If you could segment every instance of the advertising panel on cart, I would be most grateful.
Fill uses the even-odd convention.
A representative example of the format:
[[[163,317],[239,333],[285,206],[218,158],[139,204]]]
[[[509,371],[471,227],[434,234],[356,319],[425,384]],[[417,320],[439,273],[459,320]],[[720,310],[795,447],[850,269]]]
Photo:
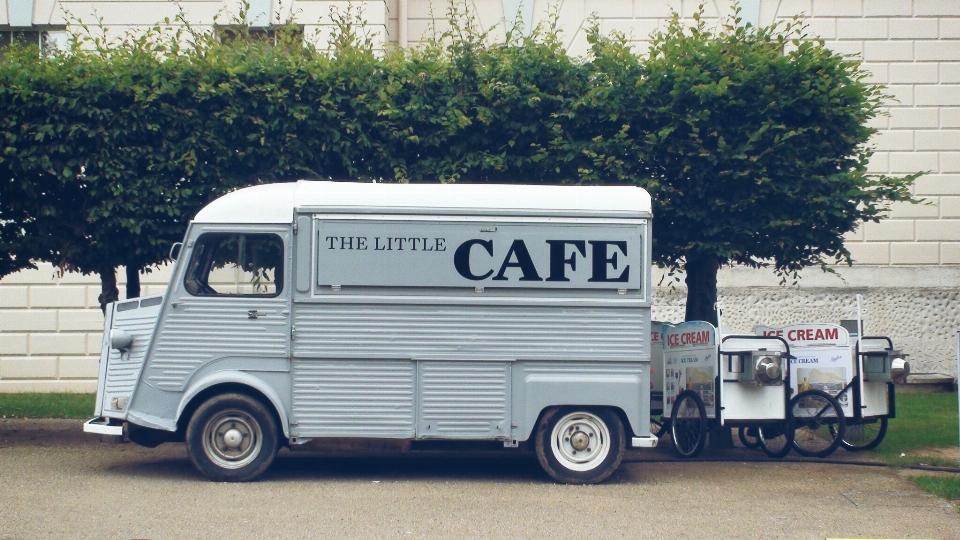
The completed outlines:
[[[756,335],[780,337],[789,343],[791,352],[789,380],[793,395],[809,390],[820,390],[837,398],[845,416],[852,417],[854,413],[854,405],[851,391],[845,391],[855,376],[854,356],[848,331],[841,326],[827,323],[804,323],[778,327],[757,326],[755,330]]]
[[[717,331],[710,323],[701,321],[690,321],[675,325],[664,324],[663,340],[664,378],[664,415],[669,418],[672,414],[671,410],[681,391],[688,390],[694,392],[700,397],[706,410],[707,418],[714,418],[716,398],[715,380],[717,371]]]

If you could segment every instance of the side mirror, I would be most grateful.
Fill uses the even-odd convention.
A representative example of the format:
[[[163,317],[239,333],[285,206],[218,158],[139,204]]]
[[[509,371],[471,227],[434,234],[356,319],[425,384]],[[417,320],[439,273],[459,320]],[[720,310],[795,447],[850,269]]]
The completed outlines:
[[[178,258],[182,249],[183,243],[181,242],[175,242],[171,247],[169,254],[170,259],[176,261]]]

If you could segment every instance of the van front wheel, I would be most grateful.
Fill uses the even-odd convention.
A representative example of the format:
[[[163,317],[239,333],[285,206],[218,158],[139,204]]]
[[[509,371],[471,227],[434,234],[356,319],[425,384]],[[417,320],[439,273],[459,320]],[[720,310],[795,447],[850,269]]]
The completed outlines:
[[[617,414],[606,408],[563,407],[548,412],[540,422],[536,437],[536,451],[540,464],[548,475],[558,482],[570,484],[592,484],[601,482],[611,475],[620,465],[625,449],[625,434],[623,425]]]
[[[212,480],[238,482],[253,480],[270,467],[277,453],[279,444],[278,428],[272,413],[263,403],[247,395],[230,393],[216,396],[203,403],[192,417],[186,431],[186,445],[188,456],[199,471]]]

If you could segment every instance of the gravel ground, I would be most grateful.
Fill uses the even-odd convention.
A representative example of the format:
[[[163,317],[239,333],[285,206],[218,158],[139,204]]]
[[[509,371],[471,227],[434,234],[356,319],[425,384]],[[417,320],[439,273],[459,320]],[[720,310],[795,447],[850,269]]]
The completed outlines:
[[[502,453],[422,453],[349,456],[282,451],[272,468],[258,481],[245,484],[214,483],[202,479],[188,462],[183,444],[166,444],[154,449],[100,442],[97,437],[83,434],[78,421],[0,420],[0,538],[313,538],[324,536],[351,538],[873,538],[960,538],[960,513],[954,505],[914,488],[900,473],[885,468],[810,462],[750,461],[761,454],[743,449],[724,452],[724,462],[675,462],[666,449],[631,452],[622,468],[606,483],[596,486],[567,486],[551,483],[532,456]]]

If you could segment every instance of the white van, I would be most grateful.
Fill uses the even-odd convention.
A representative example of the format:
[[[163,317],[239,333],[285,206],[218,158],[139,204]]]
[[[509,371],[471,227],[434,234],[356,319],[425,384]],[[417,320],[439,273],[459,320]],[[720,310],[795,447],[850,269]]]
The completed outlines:
[[[107,309],[95,415],[83,428],[92,433],[120,435],[126,422],[129,439],[148,446],[182,439],[199,472],[215,480],[246,481],[267,470],[282,445],[293,448],[318,438],[431,439],[501,441],[505,447],[534,447],[545,472],[561,483],[600,483],[619,466],[626,447],[654,447],[658,439],[650,434],[651,200],[639,187],[482,185],[421,185],[302,181],[251,187],[228,194],[205,207],[190,224],[166,294],[113,303]]]

